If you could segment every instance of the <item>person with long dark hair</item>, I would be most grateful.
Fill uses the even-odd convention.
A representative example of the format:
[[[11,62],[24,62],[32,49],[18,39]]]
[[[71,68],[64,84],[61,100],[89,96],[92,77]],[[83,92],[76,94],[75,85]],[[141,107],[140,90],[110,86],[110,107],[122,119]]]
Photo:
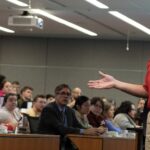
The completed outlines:
[[[124,130],[128,128],[132,128],[141,127],[137,125],[136,124],[134,121],[135,116],[136,112],[135,106],[132,102],[128,101],[123,101],[119,107],[117,109],[115,114],[114,123],[118,125],[120,128]]]

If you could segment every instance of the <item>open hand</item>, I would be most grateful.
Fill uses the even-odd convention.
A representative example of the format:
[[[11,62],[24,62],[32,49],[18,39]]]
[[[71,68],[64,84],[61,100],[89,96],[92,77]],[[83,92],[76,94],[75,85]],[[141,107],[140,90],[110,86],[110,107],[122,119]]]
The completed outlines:
[[[101,79],[97,80],[92,80],[88,81],[88,85],[90,88],[105,89],[113,88],[115,86],[115,82],[116,80],[113,76],[106,74],[102,73],[104,72],[99,71],[99,74],[103,77]]]

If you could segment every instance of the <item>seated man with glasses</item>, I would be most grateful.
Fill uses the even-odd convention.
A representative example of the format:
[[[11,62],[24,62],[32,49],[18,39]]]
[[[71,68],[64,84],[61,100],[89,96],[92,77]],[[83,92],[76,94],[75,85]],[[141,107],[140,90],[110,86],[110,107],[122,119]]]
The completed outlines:
[[[61,139],[65,140],[64,139],[65,135],[70,133],[77,134],[84,134],[95,135],[99,135],[100,133],[100,131],[96,128],[82,129],[84,128],[80,125],[75,116],[73,109],[69,108],[67,105],[71,95],[71,90],[69,86],[65,84],[60,84],[62,85],[58,85],[55,89],[55,102],[49,104],[43,109],[40,120],[39,128],[39,132],[45,134],[54,134],[61,135]]]

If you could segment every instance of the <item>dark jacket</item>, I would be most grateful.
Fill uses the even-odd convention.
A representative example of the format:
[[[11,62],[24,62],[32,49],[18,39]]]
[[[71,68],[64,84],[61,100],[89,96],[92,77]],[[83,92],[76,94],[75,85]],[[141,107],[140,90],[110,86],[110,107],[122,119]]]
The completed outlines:
[[[39,126],[39,132],[45,134],[54,134],[63,135],[63,136],[70,133],[79,134],[80,132],[80,128],[82,128],[82,127],[77,120],[75,116],[74,111],[70,108],[66,106],[65,110],[65,114],[67,118],[67,127],[65,126],[64,125],[62,121],[60,109],[59,111],[57,104],[54,102],[49,104],[43,109],[41,116]]]

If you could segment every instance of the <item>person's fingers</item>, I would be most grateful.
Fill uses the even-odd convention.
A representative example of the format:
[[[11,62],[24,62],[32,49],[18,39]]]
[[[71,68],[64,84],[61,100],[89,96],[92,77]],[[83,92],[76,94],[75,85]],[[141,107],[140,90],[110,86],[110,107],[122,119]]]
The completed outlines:
[[[89,84],[95,83],[99,83],[99,80],[89,80],[88,83]]]
[[[91,83],[88,83],[88,87],[92,87],[91,88],[95,86]]]
[[[99,74],[104,77],[106,74],[105,74],[101,71],[99,71]]]

